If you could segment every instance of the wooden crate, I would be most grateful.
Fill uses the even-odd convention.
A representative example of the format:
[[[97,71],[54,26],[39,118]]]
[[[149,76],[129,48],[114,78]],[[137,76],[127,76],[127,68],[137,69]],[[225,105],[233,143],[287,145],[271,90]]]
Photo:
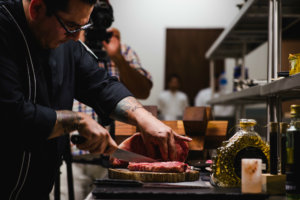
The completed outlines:
[[[189,136],[201,136],[205,135],[207,123],[208,121],[208,117],[210,117],[211,113],[210,111],[206,111],[207,107],[187,107],[184,112],[183,119],[184,126],[186,134]]]
[[[228,121],[208,121],[208,123],[205,136],[204,149],[215,149],[219,147],[226,138],[228,125]]]

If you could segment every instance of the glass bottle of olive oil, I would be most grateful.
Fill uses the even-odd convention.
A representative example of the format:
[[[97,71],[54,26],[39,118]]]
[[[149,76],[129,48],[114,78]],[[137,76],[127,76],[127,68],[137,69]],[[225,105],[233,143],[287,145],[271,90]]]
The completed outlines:
[[[286,169],[287,153],[286,149],[287,137],[287,131],[289,124],[285,122],[281,122],[280,125],[280,130],[281,146],[281,154],[280,158],[281,164],[280,163],[281,171],[280,169],[281,174],[286,174]]]
[[[217,155],[213,159],[213,166],[212,181],[217,185],[221,187],[235,187],[240,186],[241,182],[241,159],[246,158],[258,158],[262,159],[263,165],[265,168],[262,172],[267,172],[269,168],[270,157],[269,153],[270,149],[269,145],[254,131],[254,126],[256,125],[256,121],[252,119],[241,119],[239,122],[239,130],[228,140],[223,142],[222,146],[217,149]]]
[[[300,166],[300,162],[299,155],[296,154],[300,152],[300,105],[291,105],[291,109],[290,113],[291,115],[291,119],[289,127],[287,131],[286,150],[287,155],[286,164],[286,187],[287,199],[289,200],[293,200],[300,199],[300,172],[299,170]]]

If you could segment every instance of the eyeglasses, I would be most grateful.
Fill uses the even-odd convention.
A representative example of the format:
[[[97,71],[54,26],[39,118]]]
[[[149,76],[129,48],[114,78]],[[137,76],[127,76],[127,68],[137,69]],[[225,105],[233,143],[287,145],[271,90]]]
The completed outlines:
[[[66,27],[68,26],[64,24],[61,18],[56,15],[58,14],[54,14],[54,15],[60,24],[65,30],[67,34],[73,34],[78,32],[82,30],[86,30],[92,26],[93,24],[91,22],[79,27],[79,28],[72,30],[70,30]]]

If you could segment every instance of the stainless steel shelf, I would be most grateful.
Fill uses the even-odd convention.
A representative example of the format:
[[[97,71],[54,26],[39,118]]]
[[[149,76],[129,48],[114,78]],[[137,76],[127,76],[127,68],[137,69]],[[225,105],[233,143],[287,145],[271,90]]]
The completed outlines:
[[[300,98],[300,73],[292,76],[274,81],[270,83],[265,85],[252,87],[239,92],[235,92],[225,95],[219,97],[208,102],[208,103],[213,105],[218,104],[249,104],[265,102],[268,97],[273,96],[279,96],[283,100],[295,99]]]
[[[268,40],[268,12],[269,0],[248,0],[241,9],[239,13],[229,26],[227,27],[213,44],[210,49],[206,53],[206,58],[209,59],[236,58],[242,58],[245,52],[246,55]],[[282,3],[282,39],[288,38],[290,39],[299,38],[298,34],[300,30],[300,5],[299,0],[283,0]]]
[[[260,95],[261,93],[261,86],[255,86],[238,92],[234,92],[229,94],[223,95],[218,98],[213,99],[208,102],[208,103],[213,105],[216,104],[242,104],[240,103],[246,104],[250,103],[248,104],[258,103],[266,100]]]
[[[261,87],[261,96],[280,96],[283,100],[287,99],[291,99],[291,98],[295,99],[300,98],[300,74],[297,74],[286,78],[275,81]]]

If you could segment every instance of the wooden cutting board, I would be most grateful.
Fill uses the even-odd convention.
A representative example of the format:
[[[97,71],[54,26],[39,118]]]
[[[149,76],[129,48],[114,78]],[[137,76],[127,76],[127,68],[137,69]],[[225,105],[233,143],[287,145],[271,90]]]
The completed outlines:
[[[179,173],[174,173],[154,172],[153,172],[131,171],[127,169],[117,168],[109,168],[108,170],[108,174],[109,178],[114,179],[124,179],[135,180],[145,182],[178,182],[191,181],[195,181],[199,180],[200,175],[199,171],[193,170],[188,170],[187,172]]]

